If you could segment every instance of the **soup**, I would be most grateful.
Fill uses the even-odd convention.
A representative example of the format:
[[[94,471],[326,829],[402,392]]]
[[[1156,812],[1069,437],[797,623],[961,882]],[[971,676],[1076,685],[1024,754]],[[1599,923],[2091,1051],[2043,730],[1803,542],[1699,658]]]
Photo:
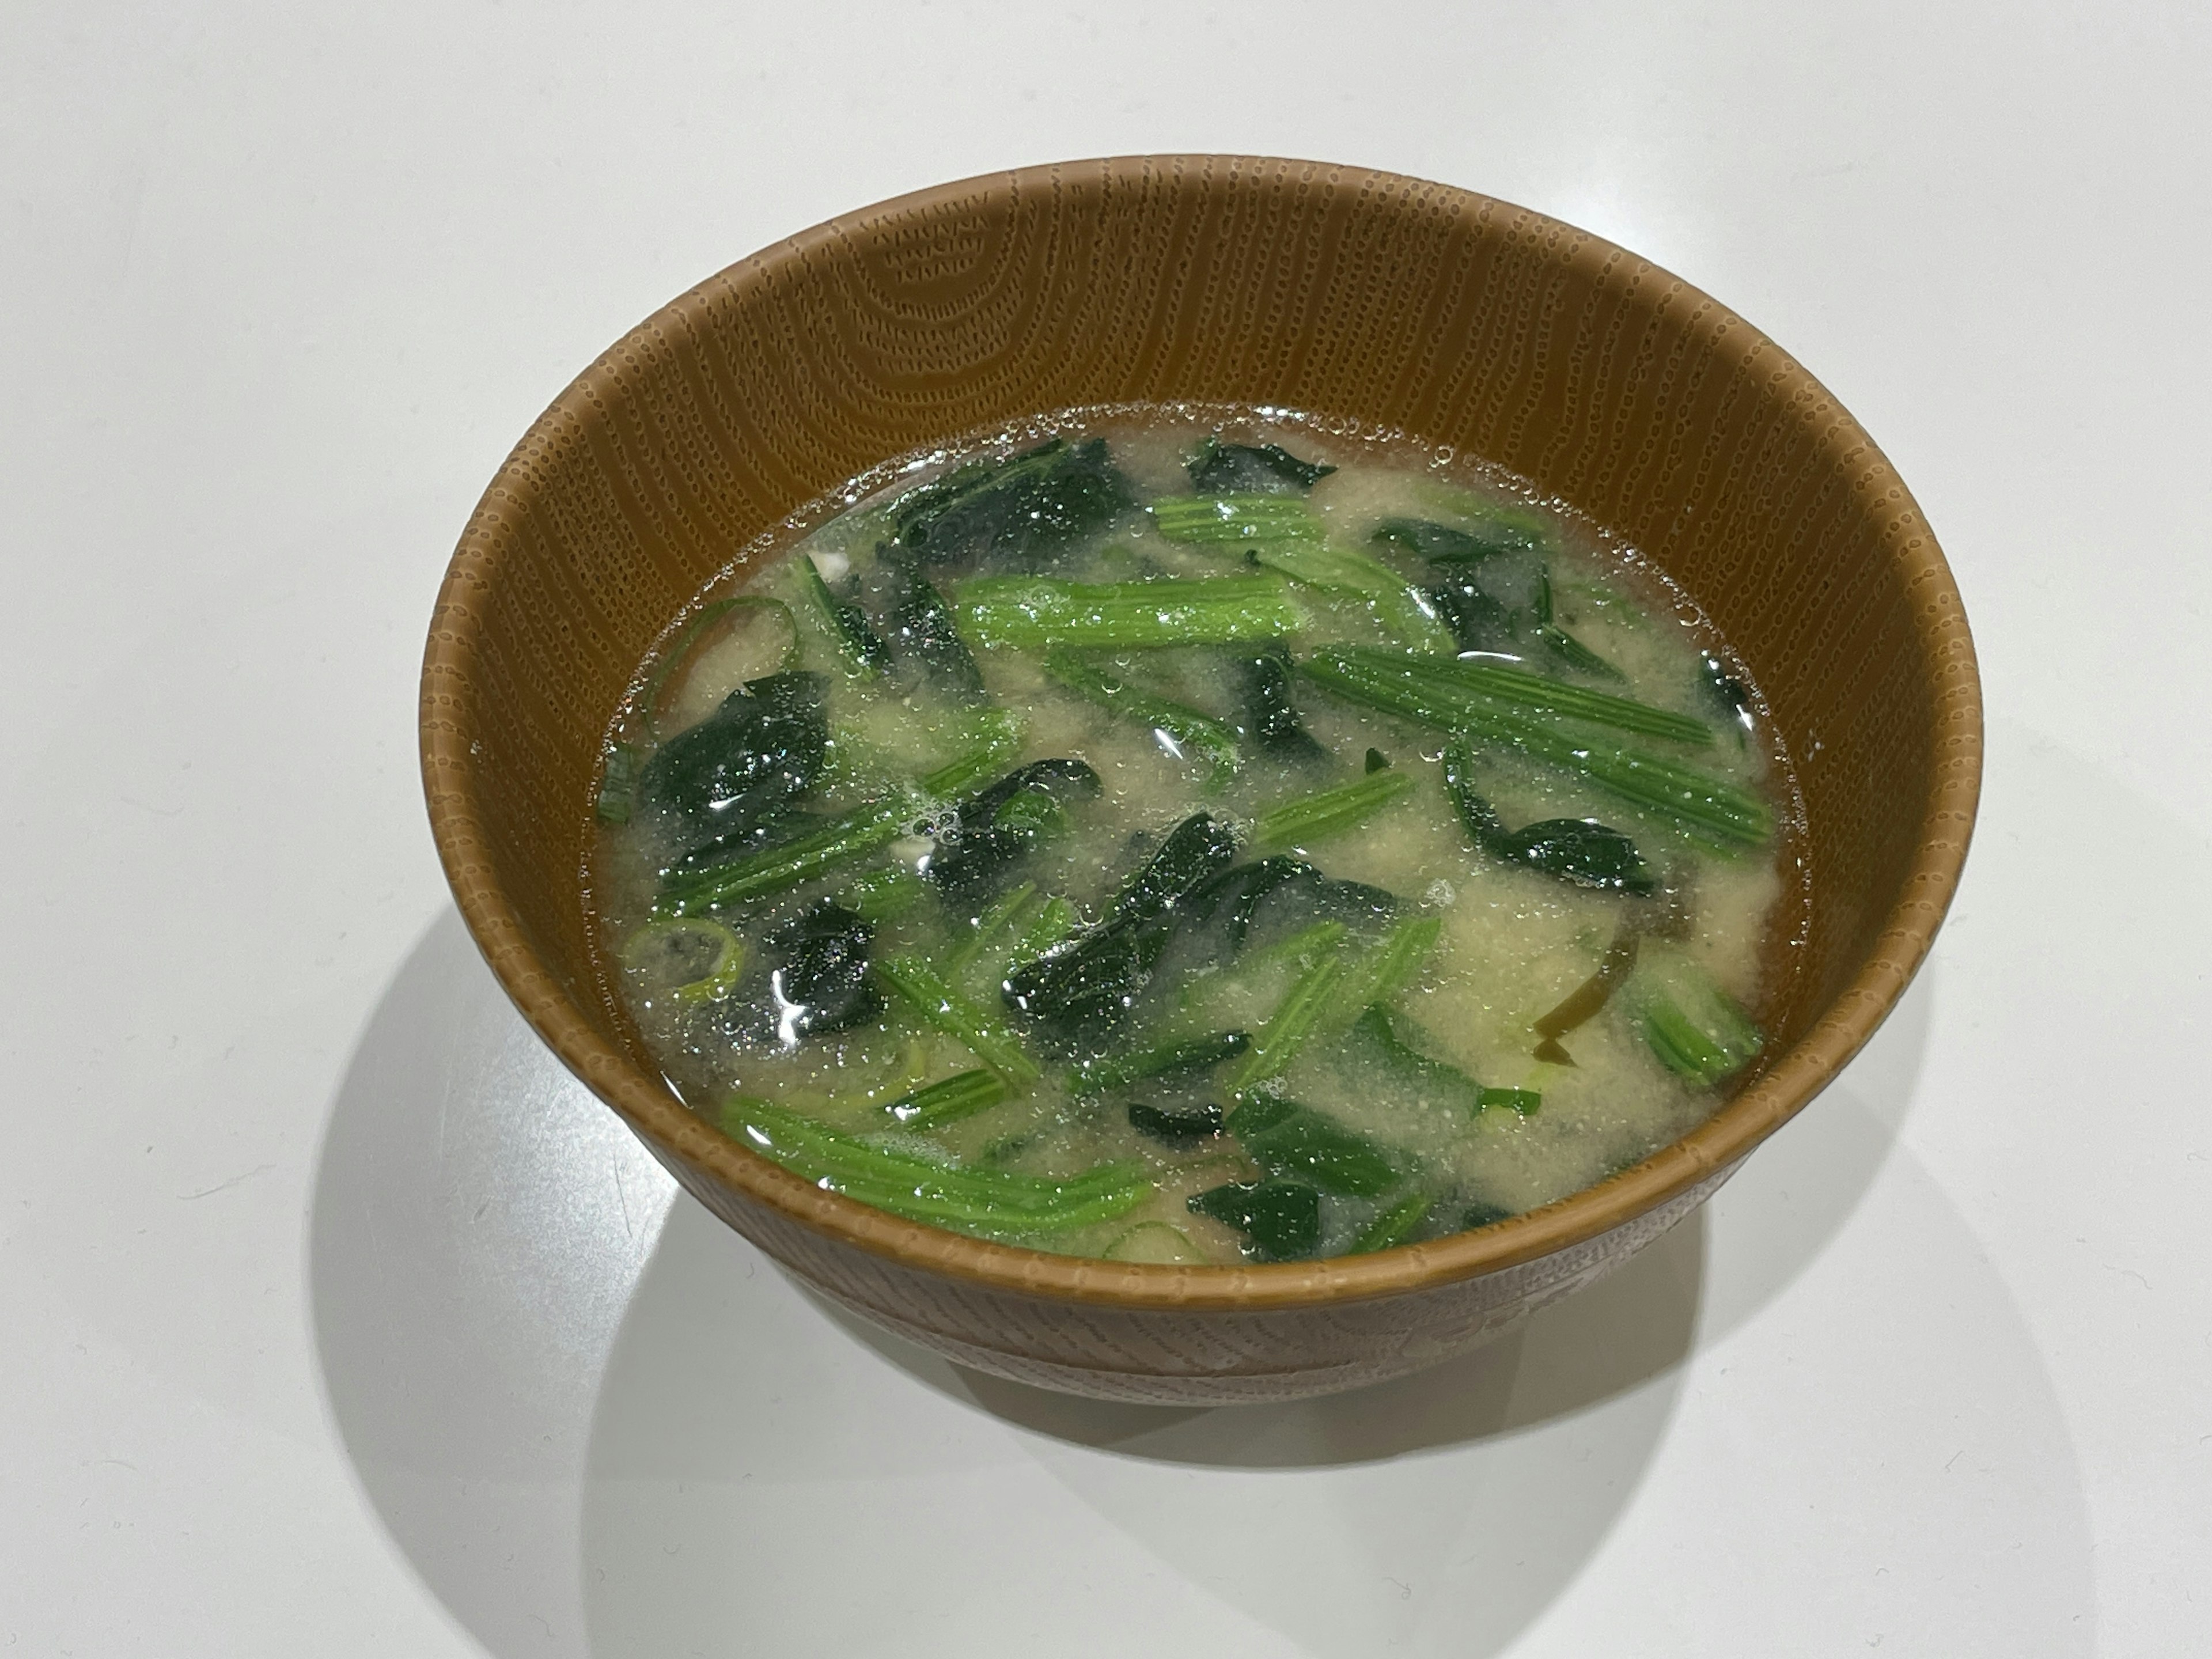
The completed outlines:
[[[1679,1139],[1756,1064],[1785,894],[1776,839],[1789,782],[1753,690],[1691,600],[1598,527],[1464,461],[1270,411],[1131,408],[1055,419],[858,482],[796,543],[705,593],[646,665],[609,740],[592,882],[612,987],[678,1097],[745,1144],[813,1182],[908,1218],[1036,1249],[1162,1264],[1260,1262],[1370,1251],[1486,1225],[1567,1195]]]

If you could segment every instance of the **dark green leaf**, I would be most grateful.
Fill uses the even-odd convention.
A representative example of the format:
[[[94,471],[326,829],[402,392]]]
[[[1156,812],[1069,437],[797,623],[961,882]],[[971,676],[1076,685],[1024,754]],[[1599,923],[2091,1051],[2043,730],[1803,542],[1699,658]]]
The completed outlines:
[[[750,836],[781,818],[817,779],[826,757],[827,724],[822,701],[822,676],[803,672],[784,672],[749,683],[726,699],[712,715],[672,738],[657,750],[639,775],[639,789],[647,799],[685,818],[726,846]]]
[[[1137,500],[1128,479],[1112,464],[1104,439],[1093,438],[1073,445],[1056,438],[1011,458],[968,465],[902,497],[889,510],[896,544],[928,564],[960,561],[1021,568],[1038,568],[1071,544],[1101,531]]]
[[[1304,462],[1275,444],[1255,447],[1224,444],[1216,436],[1209,436],[1198,452],[1184,462],[1194,492],[1201,495],[1283,494],[1303,493],[1337,469],[1331,465]]]
[[[1171,1109],[1134,1100],[1128,1104],[1127,1119],[1133,1129],[1149,1139],[1171,1146],[1184,1147],[1221,1133],[1224,1121],[1220,1107],[1211,1103],[1185,1109]]]
[[[1251,1158],[1272,1176],[1309,1182],[1325,1192],[1372,1198],[1396,1185],[1401,1176],[1398,1167],[1371,1142],[1312,1109],[1271,1094],[1252,1093],[1229,1115],[1225,1125]]]
[[[1243,731],[1261,749],[1282,759],[1309,760],[1322,757],[1327,750],[1306,732],[1292,696],[1290,666],[1280,653],[1263,652],[1240,658]]]
[[[856,912],[825,899],[769,935],[764,942],[771,961],[777,964],[770,981],[779,1039],[787,1043],[807,1036],[842,1030],[874,1019],[882,1011],[882,998],[867,973],[873,927]]]
[[[1310,1256],[1318,1247],[1320,1237],[1320,1193],[1311,1186],[1283,1179],[1227,1184],[1190,1196],[1186,1204],[1193,1212],[1211,1218],[1247,1235],[1249,1253],[1261,1261],[1295,1261]]]

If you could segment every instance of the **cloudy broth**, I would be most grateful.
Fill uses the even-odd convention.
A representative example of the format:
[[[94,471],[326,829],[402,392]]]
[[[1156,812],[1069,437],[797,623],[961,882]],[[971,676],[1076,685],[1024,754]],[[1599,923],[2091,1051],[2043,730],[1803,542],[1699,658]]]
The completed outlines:
[[[1130,408],[1054,419],[870,475],[780,552],[710,587],[661,643],[611,735],[591,880],[610,981],[672,1087],[696,1111],[805,1177],[913,1219],[1047,1250],[1152,1262],[1235,1263],[1370,1251],[1481,1227],[1567,1195],[1674,1141],[1704,1121],[1755,1064],[1795,911],[1778,843],[1792,797],[1755,693],[1691,599],[1598,527],[1467,460],[1270,411]]]

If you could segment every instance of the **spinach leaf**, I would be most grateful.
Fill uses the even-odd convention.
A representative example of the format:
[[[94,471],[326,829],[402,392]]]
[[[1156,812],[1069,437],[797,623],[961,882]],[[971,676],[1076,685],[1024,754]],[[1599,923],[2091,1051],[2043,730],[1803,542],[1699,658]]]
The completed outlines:
[[[943,598],[912,560],[887,556],[885,561],[894,573],[890,616],[892,635],[888,644],[895,657],[918,661],[927,674],[940,678],[963,691],[981,691],[983,684],[980,670],[957,629],[952,613]]]
[[[1483,1086],[1458,1068],[1420,1054],[1405,1041],[1384,1008],[1376,1005],[1366,1009],[1349,1029],[1338,1048],[1340,1057],[1367,1073],[1364,1079],[1354,1079],[1354,1086],[1367,1091],[1409,1096],[1412,1103],[1423,1108],[1454,1112],[1472,1119],[1483,1109]]]
[[[1267,1180],[1262,1182],[1231,1183],[1192,1195],[1186,1202],[1190,1212],[1213,1218],[1245,1234],[1249,1241],[1248,1253],[1260,1261],[1296,1261],[1312,1255],[1320,1242],[1320,1193],[1312,1186],[1288,1180]]]
[[[856,912],[825,899],[769,934],[764,942],[770,957],[778,963],[771,978],[779,1038],[787,1043],[806,1036],[842,1030],[874,1019],[882,1011],[883,1000],[867,973],[873,927]]]
[[[1226,1118],[1226,1127],[1261,1169],[1279,1178],[1305,1181],[1323,1191],[1351,1196],[1375,1197],[1398,1183],[1401,1177],[1396,1164],[1371,1142],[1310,1108],[1269,1093],[1251,1092]]]
[[[1508,832],[1491,804],[1473,792],[1472,752],[1461,744],[1448,753],[1445,769],[1446,787],[1470,838],[1492,856],[1586,888],[1646,896],[1656,891],[1657,882],[1627,834],[1592,819],[1547,819]]]
[[[1095,797],[1102,787],[1097,773],[1082,761],[1061,758],[1030,763],[960,803],[955,814],[958,835],[941,839],[926,869],[926,878],[951,901],[964,902],[988,890],[1011,872],[1017,863],[1049,835],[1066,799]]]
[[[1328,751],[1306,731],[1292,696],[1290,665],[1280,652],[1261,652],[1238,659],[1242,684],[1242,731],[1263,750],[1283,759],[1303,761],[1321,758]]]
[[[1110,459],[1105,440],[1097,437],[1073,445],[1058,437],[1011,458],[969,464],[898,499],[889,511],[896,544],[929,565],[963,561],[1026,568],[1039,568],[1069,544],[1100,531],[1137,501],[1136,491]]]
[[[1177,906],[1207,878],[1233,860],[1236,844],[1228,828],[1201,812],[1182,821],[1130,881],[1102,923],[1010,973],[1002,991],[1008,1006],[1033,1022],[1046,1037],[1067,1052],[1102,1053],[1126,1017],[1182,918]]]
[[[1133,1100],[1127,1107],[1127,1119],[1133,1129],[1149,1139],[1173,1147],[1186,1147],[1221,1133],[1224,1119],[1218,1105],[1209,1103],[1193,1109],[1176,1110]]]
[[[726,698],[713,714],[665,742],[641,769],[637,787],[644,798],[732,845],[770,827],[817,781],[824,763],[827,739],[822,676],[788,671],[748,683]]]
[[[1275,444],[1255,447],[1224,444],[1217,435],[1212,435],[1184,463],[1194,492],[1206,496],[1255,494],[1304,494],[1322,477],[1338,470],[1332,465],[1304,462]]]

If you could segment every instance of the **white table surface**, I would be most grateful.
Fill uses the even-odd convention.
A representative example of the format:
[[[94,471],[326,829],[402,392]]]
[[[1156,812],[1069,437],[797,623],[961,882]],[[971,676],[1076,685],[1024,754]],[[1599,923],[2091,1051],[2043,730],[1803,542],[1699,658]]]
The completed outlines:
[[[0,1176],[0,1652],[88,1656],[1110,1655],[2166,1656],[2212,1651],[2212,1108],[2205,1082],[2212,857],[2212,13],[2201,5],[1443,6],[799,7],[141,6],[29,0],[0,9],[0,659],[6,1140]],[[1286,1408],[1175,1412],[1075,1403],[969,1376],[830,1316],[685,1199],[520,1028],[459,927],[427,836],[414,764],[414,676],[435,584],[471,502],[526,424],[597,350],[679,289],[763,243],[896,191],[1014,163],[1147,149],[1242,149],[1372,164],[1486,191],[1583,224],[1652,257],[1752,318],[1841,395],[1915,488],[1956,569],[1983,654],[1990,742],[1979,841],[1934,959],[1871,1049],[1701,1213],[1615,1279],[1468,1361],[1370,1393]]]

